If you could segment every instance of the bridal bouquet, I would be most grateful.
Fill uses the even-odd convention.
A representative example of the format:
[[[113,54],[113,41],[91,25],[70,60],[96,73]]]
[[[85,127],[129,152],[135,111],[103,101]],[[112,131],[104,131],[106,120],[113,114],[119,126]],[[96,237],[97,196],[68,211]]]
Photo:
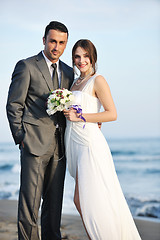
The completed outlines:
[[[68,90],[63,88],[64,89],[59,89],[52,91],[51,92],[47,100],[47,110],[48,115],[52,115],[58,111],[63,111],[63,110],[68,108],[71,104],[72,106],[72,102],[74,99],[74,97],[71,91]]]

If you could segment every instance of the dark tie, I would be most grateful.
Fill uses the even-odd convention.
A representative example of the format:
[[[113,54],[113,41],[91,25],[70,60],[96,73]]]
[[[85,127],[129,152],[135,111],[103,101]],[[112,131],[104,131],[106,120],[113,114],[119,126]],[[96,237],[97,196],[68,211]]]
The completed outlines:
[[[55,63],[54,62],[51,66],[53,67],[53,73],[52,78],[54,90],[59,88],[59,83],[57,69],[57,64]]]

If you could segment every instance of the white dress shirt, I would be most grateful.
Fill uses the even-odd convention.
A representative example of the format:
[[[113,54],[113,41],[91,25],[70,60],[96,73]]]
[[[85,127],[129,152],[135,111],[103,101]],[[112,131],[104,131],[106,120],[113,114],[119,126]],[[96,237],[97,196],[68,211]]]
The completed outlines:
[[[44,53],[44,51],[42,51],[42,53],[47,64],[49,71],[51,75],[51,79],[53,74],[54,69],[51,65],[53,64],[46,56]],[[61,78],[61,73],[59,65],[59,60],[56,62],[57,66],[57,72],[58,76],[59,86],[60,88]]]

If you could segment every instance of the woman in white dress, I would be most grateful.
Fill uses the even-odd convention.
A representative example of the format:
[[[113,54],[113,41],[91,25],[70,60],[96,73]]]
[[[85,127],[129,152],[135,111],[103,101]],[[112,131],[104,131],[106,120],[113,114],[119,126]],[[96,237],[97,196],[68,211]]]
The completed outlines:
[[[74,81],[71,90],[75,96],[74,104],[81,105],[82,113],[77,113],[75,109],[65,110],[64,113],[67,119],[67,125],[65,135],[66,153],[69,171],[71,175],[75,180],[75,185],[74,202],[80,214],[89,239],[94,240],[139,240],[141,239],[137,230],[131,214],[121,189],[116,173],[112,157],[106,140],[98,126],[97,122],[107,122],[116,120],[117,116],[116,109],[111,94],[109,86],[103,76],[96,74],[96,68],[97,54],[95,46],[88,40],[82,39],[75,43],[72,51],[73,65],[79,69],[80,73],[80,77]],[[100,112],[101,104],[105,111]]]

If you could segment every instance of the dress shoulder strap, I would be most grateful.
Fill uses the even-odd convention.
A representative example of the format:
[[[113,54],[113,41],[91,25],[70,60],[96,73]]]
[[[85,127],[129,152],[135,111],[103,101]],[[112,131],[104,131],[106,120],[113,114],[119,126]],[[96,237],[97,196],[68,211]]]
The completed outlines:
[[[94,74],[88,81],[86,85],[84,87],[82,91],[88,93],[90,95],[92,95],[93,91],[93,90],[95,79],[99,74]]]

